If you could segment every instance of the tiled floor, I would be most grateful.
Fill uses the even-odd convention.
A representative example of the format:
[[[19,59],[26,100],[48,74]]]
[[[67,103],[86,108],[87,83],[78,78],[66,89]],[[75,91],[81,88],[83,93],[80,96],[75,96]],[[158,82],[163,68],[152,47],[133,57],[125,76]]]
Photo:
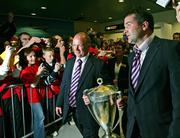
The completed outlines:
[[[46,136],[48,137],[46,138],[83,138],[79,131],[75,125],[75,124],[72,125],[66,124],[60,128],[58,134],[59,132],[59,135],[55,137]],[[100,134],[98,135],[102,136],[103,132],[100,128]]]
[[[46,138],[84,138],[82,136],[78,130],[75,125],[73,125],[65,124],[65,125],[61,127],[59,131],[59,135],[55,137],[49,137],[49,136]],[[104,133],[105,132],[101,129],[100,128],[99,135],[101,138],[102,136]],[[124,138],[123,136],[122,138]]]
[[[59,132],[59,135],[55,137],[46,136],[48,137],[46,138],[83,138],[78,130],[75,125],[72,125],[66,124],[64,125],[60,128],[58,134]]]
[[[75,125],[71,125],[67,124],[63,126],[62,126],[59,131],[59,134],[57,138],[82,138],[82,137],[79,131]]]

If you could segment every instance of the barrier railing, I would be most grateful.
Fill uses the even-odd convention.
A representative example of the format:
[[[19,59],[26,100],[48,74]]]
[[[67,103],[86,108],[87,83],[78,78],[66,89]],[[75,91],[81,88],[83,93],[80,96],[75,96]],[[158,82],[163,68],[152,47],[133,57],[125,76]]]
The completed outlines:
[[[14,103],[14,95],[16,95],[16,93],[14,93],[14,89],[18,87],[22,87],[20,89],[20,93],[21,101],[19,101],[21,105],[21,114],[22,124],[23,134],[22,138],[26,138],[33,135],[32,127],[33,125],[33,114],[31,109],[31,132],[27,133],[26,130],[26,126],[30,124],[27,124],[25,114],[26,111],[25,106],[25,100],[24,98],[25,92],[23,84],[16,84],[14,85],[10,85],[4,89],[6,89],[6,90],[10,89],[11,98],[12,114],[12,120],[13,130],[12,130],[14,138],[16,138],[18,137],[16,133],[17,133],[16,127],[16,123],[17,121],[15,115],[15,107],[14,107],[16,103]],[[58,122],[62,120],[62,117],[56,119],[55,110],[55,97],[53,94],[53,121],[50,122],[48,119],[47,120],[48,123],[44,125],[46,126],[43,127],[47,128],[52,125],[57,123]],[[49,101],[48,96],[48,89],[46,86],[46,92],[45,90],[46,95],[46,99],[45,97],[46,103],[46,115],[44,112],[45,117],[46,118],[44,119],[48,118],[49,105],[48,104]],[[30,92],[31,102],[32,100],[32,88],[30,88]],[[8,138],[5,133],[5,129],[3,130],[4,134],[4,138]],[[4,123],[3,124],[3,128],[5,128],[5,125],[8,125]],[[4,108],[2,103],[2,109]],[[0,100],[2,100],[1,98],[0,96]],[[18,123],[20,123],[19,121]],[[59,127],[60,129],[60,126]]]

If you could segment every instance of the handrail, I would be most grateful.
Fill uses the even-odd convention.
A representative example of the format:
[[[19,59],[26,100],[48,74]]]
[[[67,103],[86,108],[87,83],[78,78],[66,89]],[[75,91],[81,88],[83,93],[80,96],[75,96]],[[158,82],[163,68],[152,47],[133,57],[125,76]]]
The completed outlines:
[[[6,87],[5,90],[10,89],[11,97],[12,114],[13,122],[13,130],[12,130],[14,134],[14,138],[18,137],[16,135],[16,128],[15,128],[16,126],[15,122],[16,122],[15,112],[13,112],[17,109],[14,108],[14,88],[18,86],[21,86],[20,94],[21,100],[21,105],[22,111],[21,109],[22,113],[21,116],[22,116],[22,120],[23,126],[22,124],[23,130],[23,134],[22,138],[26,138],[32,135],[33,135],[34,132],[32,131],[26,134],[26,127],[27,125],[25,121],[25,114],[26,110],[25,112],[24,99],[24,91],[25,93],[24,88],[25,88],[23,84],[19,83],[20,84],[12,84]],[[44,127],[47,128],[52,125],[57,123],[58,122],[62,120],[62,117],[55,119],[55,97],[53,94],[53,121],[47,123]],[[47,90],[48,92],[47,86],[46,89],[46,104],[48,104],[48,96],[47,98],[48,93]],[[30,99],[32,100],[32,89],[30,86],[31,95],[30,93],[31,97]],[[46,105],[47,110],[49,110],[49,105]],[[31,118],[33,118],[32,112],[31,114]],[[44,116],[47,117],[47,115]],[[4,125],[6,125],[5,122]],[[3,137],[6,138],[6,136]]]

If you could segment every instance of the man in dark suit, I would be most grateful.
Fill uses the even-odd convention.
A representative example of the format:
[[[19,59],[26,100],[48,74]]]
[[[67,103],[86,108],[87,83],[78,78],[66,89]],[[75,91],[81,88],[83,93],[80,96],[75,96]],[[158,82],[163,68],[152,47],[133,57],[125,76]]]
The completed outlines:
[[[134,50],[129,56],[129,86],[127,107],[128,115],[128,120],[126,138],[136,137],[140,137],[144,138],[147,137],[151,138],[170,137],[180,137],[180,133],[179,129],[180,125],[180,42],[176,41],[168,40],[159,38],[153,35],[154,23],[153,16],[145,11],[141,10],[133,10],[128,13],[124,20],[125,29],[124,32],[128,38],[128,42],[134,44]],[[121,107],[121,104],[117,105]]]
[[[103,78],[104,83],[111,82],[111,80],[106,71],[107,68],[105,63],[102,61],[93,56],[88,53],[88,49],[90,42],[90,40],[87,34],[83,32],[80,32],[74,36],[73,42],[73,46],[72,46],[75,56],[75,57],[70,60],[67,61],[63,76],[62,82],[61,85],[61,91],[58,97],[56,105],[56,111],[57,115],[63,115],[63,122],[65,123],[67,120],[69,113],[72,112],[75,123],[84,138],[98,138],[98,134],[99,126],[91,115],[83,101],[82,96],[83,98],[83,92],[85,89],[89,89],[98,85],[96,81],[99,77]],[[82,62],[81,65],[81,72],[79,73],[74,73],[76,72],[76,67],[80,64],[78,64],[80,58]],[[77,88],[76,87],[77,82],[72,81],[77,80],[78,76],[74,78],[75,74],[80,74],[80,78],[78,82]],[[71,102],[73,98],[69,98],[73,95],[72,92],[76,90],[77,89],[77,90],[75,94],[75,101]]]

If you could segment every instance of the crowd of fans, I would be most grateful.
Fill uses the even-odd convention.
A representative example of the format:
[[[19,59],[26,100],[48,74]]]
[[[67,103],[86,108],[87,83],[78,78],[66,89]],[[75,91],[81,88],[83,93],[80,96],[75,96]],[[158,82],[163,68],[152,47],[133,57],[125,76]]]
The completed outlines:
[[[15,33],[15,28],[13,20],[13,14],[10,13],[8,23],[2,25],[1,30],[5,27],[7,27],[11,33],[6,34],[0,31],[1,45],[0,64],[1,64],[0,88],[0,138],[4,136],[9,137],[14,137],[14,129],[16,137],[20,137],[24,135],[23,132],[23,121],[21,104],[23,99],[25,113],[26,133],[34,131],[34,138],[44,138],[46,134],[49,134],[53,132],[57,135],[56,131],[60,128],[57,126],[52,130],[48,129],[45,132],[44,125],[47,123],[54,121],[55,117],[54,116],[55,110],[53,105],[55,101],[57,95],[60,91],[60,86],[63,70],[66,65],[66,60],[71,59],[74,55],[72,49],[72,42],[73,36],[63,39],[63,37],[59,35],[55,35],[48,38],[41,38],[30,35],[30,32],[23,32],[16,36]],[[112,64],[111,59],[119,59],[116,55],[118,55],[119,47],[121,48],[121,56],[126,58],[131,48],[125,39],[120,40],[116,42],[112,40],[107,40],[109,41],[103,39],[103,34],[95,32],[93,29],[86,31],[91,39],[91,45],[88,52],[94,55],[103,60],[110,65]],[[13,90],[13,101],[12,100],[11,89],[7,86],[14,85]],[[118,65],[125,65],[119,60],[118,61],[116,66],[121,67]],[[13,113],[15,116],[15,129],[13,126]],[[114,83],[117,87],[117,77],[114,77]],[[14,105],[15,109],[16,110],[12,111],[12,101]],[[22,88],[24,90],[23,97],[21,92]]]

